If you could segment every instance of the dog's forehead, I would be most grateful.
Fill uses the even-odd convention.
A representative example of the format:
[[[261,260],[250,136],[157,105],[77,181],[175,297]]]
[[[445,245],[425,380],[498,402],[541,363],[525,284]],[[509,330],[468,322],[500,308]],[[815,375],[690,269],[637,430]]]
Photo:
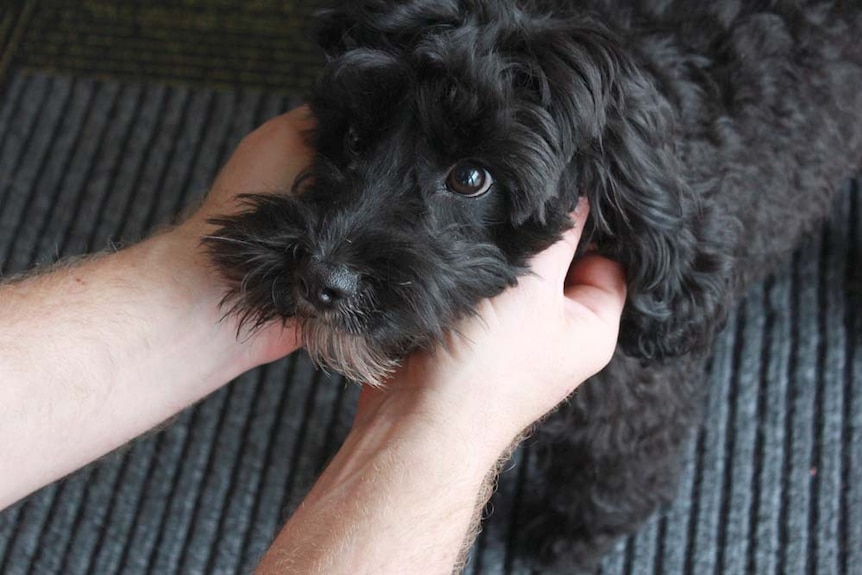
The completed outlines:
[[[510,90],[497,67],[476,62],[445,66],[441,64],[433,66],[421,65],[412,57],[388,58],[380,57],[382,64],[365,70],[333,71],[330,76],[338,80],[318,85],[311,107],[320,120],[320,129],[329,140],[328,145],[339,147],[349,145],[350,136],[362,139],[367,143],[379,143],[389,149],[397,145],[406,152],[413,147],[431,147],[430,152],[437,152],[448,157],[468,155],[484,142],[500,138],[515,111]],[[334,62],[333,66],[342,67],[346,62]]]
[[[353,111],[355,116],[370,109],[379,109],[381,103],[386,103],[390,114],[409,103],[410,99],[422,99],[419,103],[424,108],[457,104],[466,97],[474,98],[480,92],[487,103],[492,103],[510,82],[519,59],[510,45],[511,34],[503,33],[498,26],[483,24],[470,24],[453,28],[441,28],[430,27],[420,32],[417,39],[406,44],[391,44],[384,46],[362,46],[348,51],[329,61],[315,92],[315,99],[354,102]]]
[[[523,80],[536,63],[532,56],[525,56],[502,31],[469,26],[458,30],[428,30],[408,46],[377,45],[353,49],[330,61],[316,89],[312,109],[319,117],[319,149],[337,170],[356,180],[356,192],[387,195],[393,190],[403,188],[397,182],[419,182],[421,177],[439,187],[449,170],[461,160],[475,161],[492,172],[499,195],[513,196],[512,203],[525,215],[541,209],[542,199],[529,199],[538,195],[534,190],[552,190],[562,170],[558,161],[554,128],[537,108],[537,98]]]
[[[378,125],[390,124],[394,130],[410,125],[403,135],[412,140],[423,136],[426,142],[437,146],[448,155],[462,156],[489,140],[500,138],[516,110],[516,102],[506,70],[507,65],[501,56],[488,56],[435,62],[430,66],[427,60],[404,59],[412,65],[410,81],[402,91],[397,113],[384,109],[379,109]]]

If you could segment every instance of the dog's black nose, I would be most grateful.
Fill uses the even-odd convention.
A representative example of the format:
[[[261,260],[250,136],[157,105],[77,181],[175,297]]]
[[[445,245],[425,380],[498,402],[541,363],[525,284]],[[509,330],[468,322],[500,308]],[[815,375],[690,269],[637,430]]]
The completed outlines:
[[[327,309],[331,308],[340,302],[348,299],[356,294],[359,287],[359,275],[344,266],[335,265],[312,258],[305,265],[299,275],[299,280],[302,296],[316,307],[320,309]]]

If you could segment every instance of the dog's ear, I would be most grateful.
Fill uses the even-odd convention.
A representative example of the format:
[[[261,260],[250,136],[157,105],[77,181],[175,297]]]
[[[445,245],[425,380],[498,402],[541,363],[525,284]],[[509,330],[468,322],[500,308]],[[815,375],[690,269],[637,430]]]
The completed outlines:
[[[629,296],[619,340],[625,353],[647,359],[660,359],[706,349],[725,319],[730,289],[730,236],[734,230],[702,193],[693,190],[675,148],[673,107],[620,41],[593,21],[584,26],[566,24],[534,33],[527,45],[533,62],[524,68],[530,74],[519,81],[558,124],[560,152],[572,158],[557,190],[561,205],[573,205],[578,195],[587,195],[591,206],[590,238],[605,255],[623,264],[627,274]]]

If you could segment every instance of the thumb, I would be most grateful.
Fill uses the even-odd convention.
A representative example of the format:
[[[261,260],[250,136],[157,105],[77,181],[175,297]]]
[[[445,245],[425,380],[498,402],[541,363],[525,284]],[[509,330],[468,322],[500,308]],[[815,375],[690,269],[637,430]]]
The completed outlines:
[[[578,304],[606,323],[618,324],[626,301],[627,290],[625,274],[621,264],[596,254],[590,254],[585,256],[573,265],[566,279],[565,296],[572,302]]]
[[[571,215],[572,227],[565,232],[560,240],[535,257],[532,262],[531,266],[535,274],[557,285],[563,286],[568,274],[582,235],[590,209],[586,198],[581,198],[575,210]]]

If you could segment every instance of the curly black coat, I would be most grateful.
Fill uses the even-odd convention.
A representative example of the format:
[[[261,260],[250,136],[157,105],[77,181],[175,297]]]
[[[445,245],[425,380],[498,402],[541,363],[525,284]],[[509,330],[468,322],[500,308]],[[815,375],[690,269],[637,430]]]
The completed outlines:
[[[748,283],[761,277],[827,215],[831,196],[862,164],[862,7],[851,1],[548,0],[509,2],[490,0],[349,0],[320,13],[319,40],[330,59],[309,101],[319,125],[313,136],[318,160],[292,196],[249,196],[245,213],[220,220],[221,230],[206,242],[216,263],[233,286],[227,301],[251,324],[296,316],[302,323],[311,355],[359,379],[377,381],[409,350],[435,347],[449,328],[482,298],[497,294],[526,271],[529,258],[559,238],[580,195],[590,199],[589,237],[604,253],[624,264],[630,286],[619,350],[613,362],[543,426],[541,463],[547,479],[532,535],[542,557],[569,572],[590,572],[615,538],[633,531],[674,492],[681,446],[697,421],[703,386],[699,358],[722,325],[728,307]]]

